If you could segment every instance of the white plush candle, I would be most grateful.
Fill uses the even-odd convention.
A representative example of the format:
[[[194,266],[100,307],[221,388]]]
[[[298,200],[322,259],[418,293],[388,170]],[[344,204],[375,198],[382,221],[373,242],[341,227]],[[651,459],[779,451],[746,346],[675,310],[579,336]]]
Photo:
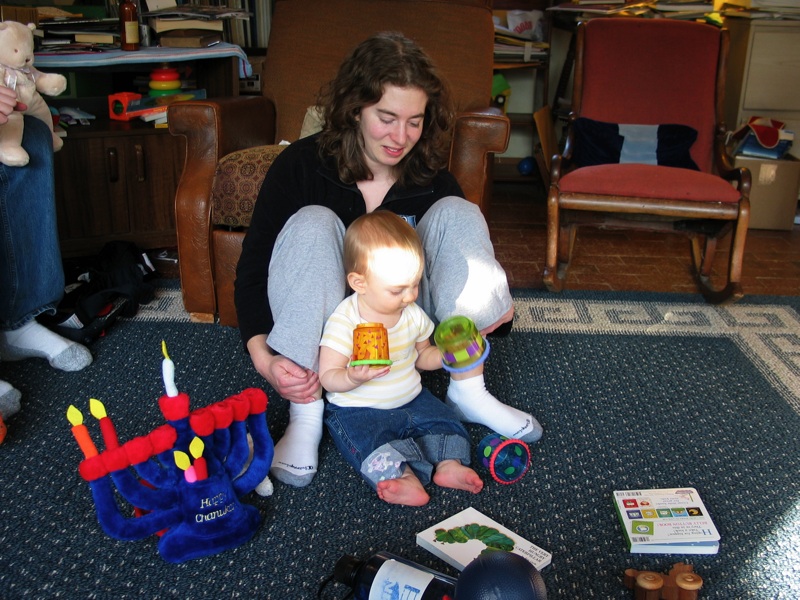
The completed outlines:
[[[175,370],[173,361],[169,357],[166,347],[166,343],[162,339],[162,351],[164,358],[162,362],[162,374],[167,397],[174,397],[178,396],[178,390],[175,384],[174,378]]]

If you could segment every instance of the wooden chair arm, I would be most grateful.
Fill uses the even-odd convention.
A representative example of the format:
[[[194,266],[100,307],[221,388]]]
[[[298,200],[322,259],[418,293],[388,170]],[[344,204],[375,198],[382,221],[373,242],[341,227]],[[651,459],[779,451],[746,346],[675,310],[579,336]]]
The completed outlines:
[[[733,158],[729,153],[725,143],[726,135],[724,127],[719,127],[715,138],[714,149],[714,163],[719,176],[728,181],[735,182],[738,189],[742,196],[749,199],[749,195],[751,187],[751,175],[750,170],[745,167],[735,167]]]
[[[510,130],[510,121],[499,109],[487,107],[487,108],[457,114],[455,122],[449,168],[463,189],[466,199],[478,205],[484,215],[488,217],[488,200],[490,196],[492,177],[492,154],[504,152],[508,145]]]

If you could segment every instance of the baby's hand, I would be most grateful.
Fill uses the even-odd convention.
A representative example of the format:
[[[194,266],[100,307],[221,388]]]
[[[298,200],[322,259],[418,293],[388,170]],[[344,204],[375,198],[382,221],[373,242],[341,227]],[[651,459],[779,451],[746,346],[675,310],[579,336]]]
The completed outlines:
[[[376,378],[386,375],[390,370],[390,366],[382,366],[379,368],[374,368],[367,365],[355,365],[357,366],[348,365],[346,368],[347,377],[354,383],[361,384]],[[353,356],[351,360],[355,360],[355,356]]]

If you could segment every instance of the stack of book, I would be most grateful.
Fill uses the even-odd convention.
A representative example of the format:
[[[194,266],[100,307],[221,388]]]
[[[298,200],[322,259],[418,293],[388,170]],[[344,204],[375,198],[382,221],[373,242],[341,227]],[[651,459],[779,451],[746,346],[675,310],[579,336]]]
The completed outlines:
[[[118,18],[85,18],[78,16],[72,17],[61,17],[46,19],[39,19],[36,35],[40,49],[52,50],[56,48],[67,49],[85,46],[93,46],[113,48],[118,47],[120,41],[119,24]]]
[[[737,17],[753,19],[771,19],[800,20],[800,2],[797,0],[725,0],[722,5],[721,10],[725,17]]]
[[[666,18],[690,20],[699,19],[710,13],[714,12],[714,4],[712,0],[658,0],[652,7],[653,11],[661,16]]]
[[[547,8],[548,11],[572,13],[582,20],[600,16],[644,16],[651,12],[652,1],[639,2],[626,0],[574,0],[576,1],[561,3]]]
[[[542,28],[540,22],[542,14],[540,11],[527,11],[528,18],[523,18],[519,27],[513,29],[509,25],[509,17],[507,11],[494,11],[494,62],[499,63],[533,63],[545,60],[549,52],[549,44],[542,39]],[[520,13],[523,11],[514,11]]]
[[[173,5],[143,12],[142,17],[147,19],[149,26],[159,38],[161,45],[173,47],[205,47],[225,40],[241,46],[246,45],[243,34],[244,24],[250,17],[250,13],[241,9],[233,9],[223,6],[210,6],[187,4],[177,6]]]

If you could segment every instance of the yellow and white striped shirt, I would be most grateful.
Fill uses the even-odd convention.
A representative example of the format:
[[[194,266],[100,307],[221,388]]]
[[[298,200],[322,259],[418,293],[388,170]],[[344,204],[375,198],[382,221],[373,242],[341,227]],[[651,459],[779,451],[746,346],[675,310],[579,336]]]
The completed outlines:
[[[421,377],[415,366],[417,357],[416,344],[430,338],[434,329],[432,321],[416,303],[405,308],[399,322],[388,331],[389,355],[392,362],[390,371],[387,375],[364,383],[350,392],[338,393],[329,392],[327,398],[331,403],[345,407],[366,407],[389,409],[401,407],[415,398],[421,390]],[[353,332],[358,324],[367,322],[358,313],[357,294],[352,294],[339,305],[326,323],[320,345],[328,347],[348,357],[353,355]]]

